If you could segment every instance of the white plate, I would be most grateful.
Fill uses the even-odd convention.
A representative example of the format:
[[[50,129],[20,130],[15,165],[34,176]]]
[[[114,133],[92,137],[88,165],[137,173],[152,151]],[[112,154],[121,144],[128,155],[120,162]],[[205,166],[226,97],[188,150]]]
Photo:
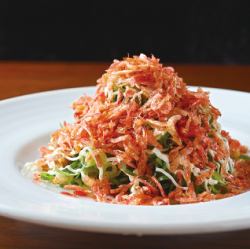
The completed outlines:
[[[130,206],[98,203],[88,199],[67,197],[35,184],[31,180],[24,177],[20,174],[20,168],[27,162],[38,158],[38,147],[48,142],[50,133],[59,127],[59,123],[65,120],[72,121],[72,112],[69,107],[71,102],[84,93],[93,94],[94,87],[61,90],[29,95],[6,100],[0,102],[0,173],[0,214],[6,216],[37,223],[60,227],[98,232],[141,235],[146,234],[176,234],[214,232],[250,228],[250,192],[226,199],[204,203],[172,206]],[[220,121],[223,128],[230,131],[232,135],[240,140],[243,144],[250,145],[250,97],[249,93],[215,89],[210,88],[212,103],[220,109],[223,115]]]

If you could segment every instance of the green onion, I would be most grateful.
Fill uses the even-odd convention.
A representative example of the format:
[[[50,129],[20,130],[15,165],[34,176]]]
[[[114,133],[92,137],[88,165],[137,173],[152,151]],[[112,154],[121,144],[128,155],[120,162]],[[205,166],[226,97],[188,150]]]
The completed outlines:
[[[84,167],[83,169],[83,173],[88,176],[92,178],[97,178],[99,174],[99,171],[97,167],[95,166],[91,166],[89,167]]]
[[[79,175],[75,176],[71,181],[70,184],[79,186],[83,186],[84,185],[81,178],[81,175]]]
[[[227,193],[226,182],[222,175],[220,174],[216,171],[214,171],[212,175],[212,179],[216,180],[217,182],[218,180],[218,183],[214,185],[212,185],[211,184],[210,189],[213,194],[219,194],[219,193],[223,194]]]
[[[167,170],[167,166],[165,162],[159,158],[153,153],[154,154],[149,155],[148,160],[148,164],[153,170],[154,172],[155,168],[156,167],[161,168],[165,170]]]
[[[109,178],[109,180],[113,178],[114,178],[120,174],[120,171],[116,165],[113,165],[109,163],[108,166],[107,165],[104,169],[104,175]]]
[[[250,160],[250,156],[245,154],[243,154],[239,156],[239,160],[240,159],[248,161]]]
[[[120,87],[120,88],[123,94],[126,90],[126,86],[124,85]]]
[[[228,192],[226,186],[220,183],[218,183],[218,184],[210,186],[210,189],[213,194],[220,194],[218,193],[222,194],[226,194]]]
[[[138,105],[142,106],[147,102],[148,98],[143,94],[139,95],[141,96],[136,96],[135,101]]]
[[[135,176],[135,175],[132,168],[127,166],[128,165],[122,164],[121,171],[122,171],[126,174],[133,176]]]
[[[195,190],[196,194],[200,194],[204,192],[205,191],[205,187],[204,184],[200,184],[202,185],[197,185],[195,186]]]
[[[216,171],[219,173],[220,173],[221,169],[221,163],[217,161],[216,163],[215,161],[215,163],[217,167]]]
[[[112,97],[112,102],[116,102],[118,98],[118,94],[116,93],[114,93]]]
[[[225,179],[221,176],[223,175],[221,175],[216,171],[214,171],[212,175],[212,179],[217,180],[220,184],[224,184],[225,186]]]
[[[51,175],[45,172],[42,172],[40,175],[42,180],[48,181],[52,181],[53,180],[55,176],[53,175]]]
[[[144,105],[148,100],[148,99],[143,93],[141,96],[141,105]]]
[[[209,152],[207,153],[208,161],[211,162],[213,161],[213,157],[211,153]]]
[[[75,170],[76,169],[78,169],[82,167],[82,164],[80,160],[79,160],[72,162],[70,165],[71,168]]]
[[[157,141],[163,146],[164,150],[162,151],[167,152],[168,152],[175,146],[175,142],[172,139],[172,137],[170,133],[169,132],[165,132],[164,134],[157,137]]]
[[[110,179],[110,180],[112,184],[112,186],[110,187],[115,188],[123,184],[125,184],[129,183],[129,178],[124,172],[120,171],[120,173],[117,177]]]
[[[61,170],[59,169],[55,169],[56,173],[60,174],[64,176],[71,176],[76,175],[74,173],[70,171],[66,168],[65,168]]]
[[[177,188],[176,187],[171,181],[172,180],[167,179],[159,181],[161,185],[162,185],[162,187],[166,194],[168,194]],[[159,180],[159,178],[157,179]]]
[[[213,129],[215,129],[215,127],[213,123],[214,121],[213,116],[210,116],[209,121],[210,127]]]

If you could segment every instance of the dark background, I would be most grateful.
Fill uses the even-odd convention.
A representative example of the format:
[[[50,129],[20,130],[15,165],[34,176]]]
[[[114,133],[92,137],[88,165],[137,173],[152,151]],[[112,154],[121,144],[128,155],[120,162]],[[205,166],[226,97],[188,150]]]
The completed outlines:
[[[44,0],[24,1],[0,0],[0,59],[5,60],[67,60],[108,61],[114,58],[120,58],[128,54],[133,55],[141,52],[158,56],[164,61],[183,63],[208,63],[231,64],[250,64],[250,14],[249,1],[227,1],[223,0],[213,1],[173,1],[95,1],[62,1]]]

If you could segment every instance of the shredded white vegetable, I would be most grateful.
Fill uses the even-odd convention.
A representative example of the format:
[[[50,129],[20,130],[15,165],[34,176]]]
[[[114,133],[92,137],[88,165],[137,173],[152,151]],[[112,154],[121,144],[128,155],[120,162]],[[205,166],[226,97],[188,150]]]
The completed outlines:
[[[159,172],[163,174],[169,178],[175,186],[184,190],[187,190],[188,188],[189,187],[184,187],[178,184],[175,180],[169,173],[164,170],[160,168],[156,167],[156,172]]]
[[[191,172],[195,175],[193,176],[197,176],[200,174],[200,170],[197,166],[196,168],[192,163],[191,165]]]
[[[162,153],[159,149],[155,148],[152,150],[152,154],[153,153],[159,158],[165,162],[167,167],[169,168],[169,159],[167,155]]]

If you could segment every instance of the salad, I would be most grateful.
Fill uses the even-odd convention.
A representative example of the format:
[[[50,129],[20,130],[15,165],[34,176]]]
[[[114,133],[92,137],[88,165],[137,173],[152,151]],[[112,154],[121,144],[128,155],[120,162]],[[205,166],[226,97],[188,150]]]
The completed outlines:
[[[141,55],[115,60],[98,81],[96,93],[93,97],[83,96],[73,102],[74,119],[73,123],[64,122],[59,129],[52,134],[48,145],[40,148],[40,158],[34,162],[25,164],[25,169],[34,172],[33,177],[36,182],[44,182],[57,185],[62,188],[61,193],[72,196],[87,196],[101,202],[141,205],[163,205],[193,203],[213,200],[228,197],[247,191],[250,187],[250,159],[247,147],[231,137],[228,132],[222,130],[218,120],[221,112],[210,103],[209,94],[200,88],[196,91],[190,91],[182,79],[177,74],[172,67],[164,67],[155,56],[149,57]]]

